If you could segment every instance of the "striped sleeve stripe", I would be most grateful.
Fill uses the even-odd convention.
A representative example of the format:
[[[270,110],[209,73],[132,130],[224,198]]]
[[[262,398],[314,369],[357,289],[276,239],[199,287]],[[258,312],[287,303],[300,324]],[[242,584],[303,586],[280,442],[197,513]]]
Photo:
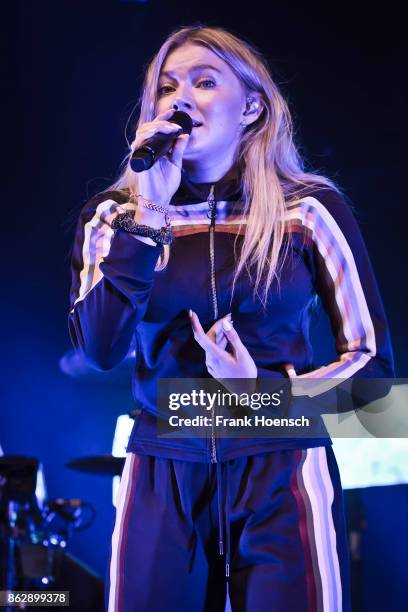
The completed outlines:
[[[108,255],[114,232],[111,228],[111,224],[115,216],[120,212],[125,212],[126,208],[112,200],[105,200],[98,205],[92,218],[84,225],[84,238],[82,250],[82,258],[83,266],[80,272],[80,284],[77,298],[74,303],[74,307],[80,300],[81,302],[93,288],[103,277],[99,267],[104,257]]]
[[[302,223],[310,234],[326,266],[327,271],[333,283],[336,303],[342,322],[342,338],[336,340],[345,352],[341,355],[340,360],[326,366],[319,368],[312,373],[299,375],[305,378],[335,377],[347,378],[353,375],[364,366],[376,353],[376,344],[374,326],[369,311],[352,251],[343,233],[335,220],[328,210],[316,198],[308,197],[302,200],[300,207],[289,210],[289,219],[301,218]]]
[[[198,225],[173,226],[173,234],[177,237],[187,236],[200,233],[208,233],[209,229],[209,225],[196,224]],[[223,225],[215,225],[215,233],[226,233],[244,235],[245,233],[245,227],[238,224],[228,224]]]
[[[330,476],[325,447],[316,447],[298,451],[300,459],[296,474],[296,478],[292,483],[292,489],[297,501],[300,518],[300,531],[304,549],[308,579],[308,608],[322,612],[342,612],[342,589],[339,560],[337,550],[337,539],[332,512],[332,506],[334,498],[333,485]]]
[[[173,232],[176,237],[181,237],[188,236],[209,231],[210,219],[208,216],[209,207],[207,201],[194,204],[181,206],[169,206]],[[215,231],[218,233],[224,233],[244,235],[246,226],[246,216],[242,214],[243,204],[244,203],[224,200],[217,202],[217,213]]]
[[[127,529],[131,508],[131,501],[133,498],[133,491],[137,478],[137,474],[140,463],[140,457],[133,453],[128,453],[126,457],[117,497],[116,521],[112,537],[112,547],[110,565],[110,578],[109,589],[108,612],[121,612],[123,604],[122,600],[124,591],[124,547],[126,543],[126,537]]]

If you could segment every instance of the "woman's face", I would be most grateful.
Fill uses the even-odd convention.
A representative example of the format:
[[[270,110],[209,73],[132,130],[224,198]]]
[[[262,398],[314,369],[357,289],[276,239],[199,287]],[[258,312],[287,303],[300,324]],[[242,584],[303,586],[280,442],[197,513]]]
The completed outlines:
[[[195,162],[210,160],[233,160],[242,129],[240,125],[246,106],[246,93],[240,81],[226,63],[209,49],[188,42],[170,53],[163,64],[158,85],[158,100],[155,114],[171,109],[175,103],[178,109],[186,112],[194,119],[202,124],[198,127],[193,127],[183,158]]]

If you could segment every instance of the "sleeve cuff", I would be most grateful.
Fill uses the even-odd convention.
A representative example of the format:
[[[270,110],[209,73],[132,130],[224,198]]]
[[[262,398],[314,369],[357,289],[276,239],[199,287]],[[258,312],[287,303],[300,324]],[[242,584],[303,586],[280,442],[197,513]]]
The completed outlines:
[[[100,266],[100,268],[105,277],[111,279],[117,275],[134,277],[143,282],[151,282],[156,264],[162,248],[163,247],[150,245],[137,239],[131,234],[122,230],[118,230],[112,240],[109,253],[104,259]]]

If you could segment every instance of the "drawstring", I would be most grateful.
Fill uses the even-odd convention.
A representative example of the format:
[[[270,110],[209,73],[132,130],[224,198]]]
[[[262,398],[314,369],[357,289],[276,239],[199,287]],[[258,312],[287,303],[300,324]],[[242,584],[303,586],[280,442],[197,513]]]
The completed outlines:
[[[219,534],[219,554],[222,555],[224,554],[223,549],[223,531],[222,508],[222,503],[223,499],[222,492],[222,473],[221,466],[222,464],[218,462],[216,465],[217,487],[218,505],[218,512]]]
[[[222,514],[223,504],[222,471],[222,463],[217,462],[216,466],[217,488],[218,510],[219,549],[219,554],[224,555],[223,526],[223,518]],[[225,463],[226,475],[226,502],[225,511],[226,533],[226,554],[225,574],[228,579],[230,573],[230,522],[229,518],[230,514],[230,506],[228,480],[228,462]]]
[[[230,569],[230,519],[229,521],[230,513],[230,502],[229,498],[228,475],[228,462],[226,462],[226,510],[226,577],[229,577]]]

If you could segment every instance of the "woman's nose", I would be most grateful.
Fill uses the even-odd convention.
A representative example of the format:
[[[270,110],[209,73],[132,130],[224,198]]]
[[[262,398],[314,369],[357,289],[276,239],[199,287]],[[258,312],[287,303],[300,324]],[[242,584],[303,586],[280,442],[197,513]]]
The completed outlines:
[[[193,106],[191,102],[187,101],[185,98],[177,97],[173,102],[171,107],[175,110],[180,110],[182,111],[187,110],[191,110]]]

